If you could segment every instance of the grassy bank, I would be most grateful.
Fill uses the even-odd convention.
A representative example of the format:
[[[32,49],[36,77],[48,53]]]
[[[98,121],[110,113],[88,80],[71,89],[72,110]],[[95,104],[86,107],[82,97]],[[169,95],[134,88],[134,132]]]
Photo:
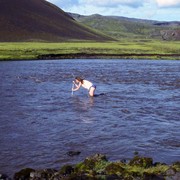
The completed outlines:
[[[6,43],[0,43],[0,60],[21,60],[40,59],[42,58],[47,59],[80,58],[124,58],[131,59],[135,58],[140,59],[180,59],[180,51],[179,53],[180,45],[179,41],[174,42],[170,41],[144,40],[132,40],[132,41],[123,39],[125,40],[114,42],[68,42],[56,43],[34,42],[28,42]]]

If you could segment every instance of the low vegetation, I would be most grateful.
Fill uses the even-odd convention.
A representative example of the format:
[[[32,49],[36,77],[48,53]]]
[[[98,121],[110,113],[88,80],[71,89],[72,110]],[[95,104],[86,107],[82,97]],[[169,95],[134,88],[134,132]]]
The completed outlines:
[[[36,42],[27,42],[5,43],[0,43],[0,60],[25,60],[48,59],[53,59],[90,58],[114,58],[143,59],[180,59],[180,55],[179,51],[180,47],[180,42],[178,41],[173,42],[171,41],[147,40],[133,40],[125,39],[121,41],[107,42],[103,42],[81,41],[56,43]]]
[[[24,169],[14,174],[14,180],[25,179],[35,180],[38,179],[45,179],[52,180],[56,179],[69,180],[114,180],[120,179],[125,180],[144,180],[157,179],[161,180],[170,179],[178,179],[180,171],[180,166],[179,161],[171,165],[168,165],[160,163],[153,163],[153,159],[148,157],[144,157],[136,156],[132,159],[127,162],[120,161],[112,162],[108,161],[105,155],[99,154],[95,154],[94,156],[88,157],[82,162],[75,165],[65,165],[59,170],[52,169],[36,170],[30,168]]]

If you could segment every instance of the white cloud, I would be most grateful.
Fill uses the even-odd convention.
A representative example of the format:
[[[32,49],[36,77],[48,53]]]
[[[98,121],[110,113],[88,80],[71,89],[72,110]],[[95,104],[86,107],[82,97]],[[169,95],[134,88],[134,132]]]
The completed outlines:
[[[156,0],[159,7],[180,7],[180,0]]]

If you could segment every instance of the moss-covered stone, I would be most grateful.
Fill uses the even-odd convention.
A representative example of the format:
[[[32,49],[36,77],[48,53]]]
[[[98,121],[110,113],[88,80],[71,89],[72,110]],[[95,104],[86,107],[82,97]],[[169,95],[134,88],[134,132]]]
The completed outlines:
[[[106,156],[102,154],[97,154],[93,155],[85,159],[90,159],[96,161],[96,162],[103,161],[108,161]]]
[[[120,175],[124,172],[124,168],[123,168],[121,163],[112,163],[108,165],[107,165],[105,169],[105,173],[109,175],[115,174]]]
[[[35,170],[30,168],[25,168],[27,169],[23,169],[18,172],[14,174],[14,180],[26,180],[30,177],[30,173],[33,172],[35,172]]]
[[[85,172],[91,172],[95,170],[95,169],[99,169],[99,167],[104,163],[102,162],[107,162],[107,159],[105,155],[100,154],[96,154],[93,156],[87,157],[83,162],[76,165],[75,170],[76,172],[80,171],[80,172],[84,171]]]
[[[130,159],[129,165],[132,166],[136,166],[145,168],[149,168],[149,167],[153,166],[153,162],[152,158],[144,157],[135,156],[131,161]]]
[[[68,175],[73,173],[74,172],[74,168],[70,165],[65,165],[60,169],[59,173],[63,175]]]
[[[43,179],[46,180],[47,179],[48,180],[52,178],[53,175],[54,177],[54,174],[58,171],[54,169],[44,169],[42,170],[38,170],[34,172],[31,172],[30,174],[30,178],[33,180],[39,179]]]
[[[180,171],[180,161],[178,162],[179,161],[175,162],[174,162],[172,166],[174,168],[178,171]]]

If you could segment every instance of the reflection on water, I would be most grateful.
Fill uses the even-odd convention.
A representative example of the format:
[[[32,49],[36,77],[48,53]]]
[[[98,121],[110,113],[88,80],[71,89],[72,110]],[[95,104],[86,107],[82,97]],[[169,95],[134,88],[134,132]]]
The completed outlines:
[[[83,122],[84,123],[93,123],[94,116],[92,115],[94,114],[89,113],[90,109],[93,108],[94,104],[94,97],[91,97],[85,96],[82,98],[81,98],[78,96],[73,95],[72,99],[72,103],[77,105],[73,107],[73,109],[76,113],[77,111],[78,120]]]
[[[179,120],[180,114],[179,110],[180,98],[180,61],[155,61],[111,60],[62,60],[60,61],[40,61],[0,62],[0,80],[1,84],[0,91],[0,168],[3,173],[11,174],[18,170],[26,167],[30,167],[39,169],[44,168],[58,168],[64,164],[69,163],[75,163],[82,160],[87,156],[97,153],[104,153],[112,160],[132,157],[135,150],[141,155],[150,156],[156,161],[161,161],[169,163],[180,159],[180,134],[179,130],[180,124]],[[73,77],[72,74],[76,76],[80,75],[97,84],[96,97],[89,97],[87,90],[81,89],[71,95],[71,89]],[[81,155],[74,157],[67,156],[67,152],[72,150],[81,151]]]

